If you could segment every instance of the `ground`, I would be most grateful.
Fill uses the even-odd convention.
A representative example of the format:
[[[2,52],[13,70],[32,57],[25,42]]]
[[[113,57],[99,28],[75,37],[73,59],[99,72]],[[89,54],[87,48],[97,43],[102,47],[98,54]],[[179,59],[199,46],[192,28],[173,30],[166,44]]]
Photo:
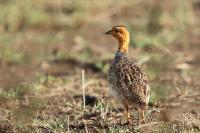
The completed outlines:
[[[56,2],[52,0],[39,0],[36,2],[30,0],[17,2],[13,0],[0,0],[1,4],[0,27],[1,34],[0,45],[0,132],[54,132],[111,132],[109,133],[122,132],[200,132],[200,84],[199,80],[200,76],[200,45],[199,47],[200,39],[200,2],[195,0],[188,2],[187,0],[179,1],[181,0],[163,2],[156,0],[144,2],[138,0],[134,1],[120,1],[113,3],[113,0],[98,2],[91,1],[87,2],[83,0],[73,2],[61,0]],[[129,53],[130,57],[136,60],[144,69],[148,76],[152,90],[149,110],[146,113],[146,124],[138,125],[137,120],[137,111],[131,110],[133,125],[127,125],[126,120],[123,115],[124,110],[118,99],[115,99],[110,95],[107,80],[107,74],[109,66],[112,61],[118,43],[111,37],[103,34],[114,25],[125,24],[131,34],[130,49]],[[85,107],[83,104],[83,85],[85,89]]]

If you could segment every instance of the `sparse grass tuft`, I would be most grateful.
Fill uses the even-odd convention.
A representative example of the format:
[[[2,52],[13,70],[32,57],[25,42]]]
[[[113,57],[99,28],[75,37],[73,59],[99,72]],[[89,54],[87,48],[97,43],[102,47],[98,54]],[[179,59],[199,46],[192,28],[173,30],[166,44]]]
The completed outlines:
[[[108,129],[108,133],[131,133],[132,131],[130,129],[126,128],[122,128],[116,127],[118,128],[111,127]]]
[[[6,62],[17,63],[18,63],[22,62],[25,58],[25,54],[14,48],[13,49],[13,45],[11,44],[13,44],[15,40],[12,39],[14,38],[13,35],[5,33],[1,33],[3,34],[0,34],[1,37],[0,42],[0,60],[2,60]]]
[[[31,92],[32,94],[32,89],[29,87],[25,85],[18,85],[17,87],[8,89],[6,90],[1,90],[0,97],[0,99],[4,100],[15,99],[19,99],[24,97],[24,96],[29,94],[29,96]]]
[[[34,130],[35,133],[51,132],[64,132],[68,131],[66,127],[67,123],[67,119],[63,119],[52,117],[48,118],[50,119],[39,120],[36,118],[33,122],[32,126]]]

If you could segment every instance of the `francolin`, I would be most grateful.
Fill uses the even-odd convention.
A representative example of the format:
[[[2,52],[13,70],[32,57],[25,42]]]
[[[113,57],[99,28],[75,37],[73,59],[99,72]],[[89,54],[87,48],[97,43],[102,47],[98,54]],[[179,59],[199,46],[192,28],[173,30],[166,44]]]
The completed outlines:
[[[128,55],[129,43],[129,33],[125,27],[123,26],[115,26],[105,34],[109,34],[113,36],[117,39],[118,43],[118,49],[116,53],[115,52],[115,57],[110,67],[108,78],[109,82],[109,85],[112,93],[117,99],[121,101],[124,106],[126,111],[125,114],[127,118],[127,121],[129,124],[132,123],[129,112],[129,106],[133,106],[133,107],[138,109],[139,113],[139,122],[144,124],[145,120],[144,112],[148,107],[148,105],[150,97],[150,86],[149,86],[147,77],[142,68],[134,61],[130,59]]]

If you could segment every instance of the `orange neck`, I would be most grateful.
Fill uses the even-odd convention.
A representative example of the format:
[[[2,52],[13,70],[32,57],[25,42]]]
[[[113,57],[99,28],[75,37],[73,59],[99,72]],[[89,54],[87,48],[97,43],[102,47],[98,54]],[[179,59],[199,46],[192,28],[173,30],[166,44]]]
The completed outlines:
[[[125,40],[125,38],[117,40],[119,41],[119,45],[118,50],[120,52],[127,52],[128,54],[129,44],[129,38],[128,36]]]

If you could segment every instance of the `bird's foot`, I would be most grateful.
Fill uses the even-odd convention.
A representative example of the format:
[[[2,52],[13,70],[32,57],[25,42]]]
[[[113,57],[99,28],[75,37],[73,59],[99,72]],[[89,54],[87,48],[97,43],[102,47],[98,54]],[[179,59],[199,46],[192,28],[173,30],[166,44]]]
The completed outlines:
[[[145,124],[145,119],[139,119],[137,123],[137,125]]]
[[[140,122],[141,124],[145,124],[145,119],[141,119]]]
[[[134,124],[133,123],[129,117],[127,120],[127,124],[130,125]]]
[[[129,119],[131,118],[127,119],[127,124],[129,128],[132,128],[133,127],[133,123],[131,119]]]

